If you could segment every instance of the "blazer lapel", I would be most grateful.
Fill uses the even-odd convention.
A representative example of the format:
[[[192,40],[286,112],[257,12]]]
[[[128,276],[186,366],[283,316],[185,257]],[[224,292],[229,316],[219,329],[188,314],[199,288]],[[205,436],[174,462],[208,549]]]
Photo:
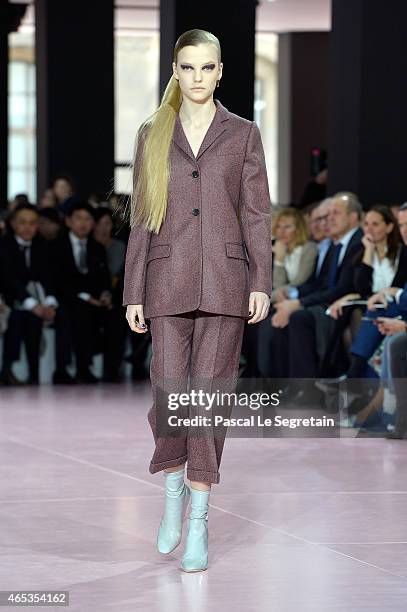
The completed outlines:
[[[226,122],[229,118],[229,111],[221,104],[219,100],[215,99],[214,102],[217,108],[213,119],[208,129],[202,142],[196,157],[194,155],[184,131],[179,117],[179,113],[177,113],[174,127],[173,140],[175,144],[194,160],[197,160],[213,143],[226,129]]]
[[[67,255],[67,259],[69,259],[71,268],[73,271],[78,272],[78,267],[77,269],[73,248],[70,237],[69,236],[69,232],[66,232],[64,236],[63,235],[63,239],[65,243],[65,248]]]
[[[15,253],[13,257],[13,260],[15,256],[15,260],[21,272],[27,273],[28,271],[28,267],[27,269],[26,262],[24,252],[21,248],[14,235],[12,237],[12,247],[15,252]],[[31,257],[32,255],[32,247],[31,249]],[[32,263],[32,258],[31,260],[31,265]]]

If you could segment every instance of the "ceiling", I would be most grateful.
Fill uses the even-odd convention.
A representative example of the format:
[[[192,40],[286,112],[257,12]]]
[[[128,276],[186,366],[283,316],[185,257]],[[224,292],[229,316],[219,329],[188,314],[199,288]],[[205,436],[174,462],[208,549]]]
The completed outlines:
[[[331,0],[275,0],[272,2],[265,0],[260,0],[257,10],[257,30],[262,31],[284,32],[303,31],[329,31],[331,28]]]
[[[304,31],[327,31],[331,29],[331,0],[259,0],[257,11],[257,31],[283,32]],[[157,11],[152,9],[157,9],[159,5],[158,0],[115,0],[116,6],[121,8],[118,18],[118,27],[132,29],[134,27],[155,27]],[[138,7],[139,11],[133,11],[131,7]]]
[[[257,31],[262,32],[323,31],[331,30],[331,0],[259,0],[257,11]],[[144,30],[157,29],[159,0],[115,0],[116,7],[120,9],[116,15],[116,27],[120,29],[137,30]],[[23,24],[29,27],[33,24],[33,7],[30,6]],[[11,2],[21,3],[22,0],[11,0]],[[97,11],[94,18],[97,19]]]

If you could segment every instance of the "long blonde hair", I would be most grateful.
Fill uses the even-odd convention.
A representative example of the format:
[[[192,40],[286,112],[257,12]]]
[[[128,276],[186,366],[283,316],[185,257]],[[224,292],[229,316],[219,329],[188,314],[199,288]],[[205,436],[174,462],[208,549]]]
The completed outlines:
[[[158,233],[166,214],[168,193],[168,183],[171,170],[169,156],[176,118],[182,102],[182,93],[178,80],[172,75],[167,85],[158,109],[141,124],[137,133],[133,162],[133,180],[132,193],[130,201],[130,226],[143,223],[148,230]],[[184,47],[190,45],[196,46],[203,43],[213,43],[217,48],[219,64],[221,60],[221,50],[218,38],[208,31],[197,29],[193,29],[183,33],[178,39],[174,47],[173,62],[177,62],[178,52]],[[135,163],[139,154],[139,164]]]
[[[309,233],[303,214],[299,210],[292,207],[288,207],[278,210],[273,218],[272,224],[273,228],[273,232],[274,234],[274,229],[281,220],[285,218],[289,218],[293,219],[296,228],[294,241],[292,247],[293,249],[297,246],[302,245],[306,243],[309,237]]]

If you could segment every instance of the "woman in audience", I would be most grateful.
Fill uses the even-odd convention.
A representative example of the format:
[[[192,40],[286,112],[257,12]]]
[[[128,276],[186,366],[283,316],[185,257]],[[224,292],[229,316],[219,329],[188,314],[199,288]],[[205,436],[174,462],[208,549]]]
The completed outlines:
[[[95,209],[95,226],[93,232],[94,238],[106,248],[108,263],[114,286],[119,282],[119,276],[123,274],[126,250],[126,246],[123,242],[112,237],[113,223],[112,212],[107,206]]]
[[[101,206],[94,211],[96,223],[93,232],[94,238],[106,248],[108,264],[112,280],[112,301],[116,318],[117,337],[119,356],[118,361],[122,362],[126,347],[126,339],[130,331],[126,320],[123,316],[122,302],[126,245],[122,240],[112,237],[114,231],[113,214],[109,206]],[[143,335],[131,334],[130,339],[132,351],[131,359],[132,367],[131,376],[133,380],[143,380],[149,376],[148,369],[145,364],[151,340],[151,333]]]
[[[46,240],[55,240],[58,236],[62,228],[61,218],[58,212],[55,208],[48,207],[38,209],[39,215],[39,220],[38,231],[41,236]]]
[[[315,268],[318,255],[318,249],[316,243],[308,239],[309,235],[305,219],[301,211],[291,208],[285,208],[277,212],[272,221],[272,234],[274,238],[273,249],[274,256],[273,261],[273,290],[271,296],[271,304],[287,299],[290,286],[297,286],[306,282],[312,274]],[[274,375],[272,359],[271,342],[272,333],[271,318],[275,311],[272,307],[269,316],[259,323],[257,334],[257,367],[262,377],[271,379]]]
[[[57,200],[53,188],[47,188],[40,199],[39,207],[40,209],[51,208],[56,208]]]
[[[309,240],[309,234],[303,214],[294,208],[287,208],[279,211],[273,220],[273,234],[275,238],[273,249],[274,257],[273,280],[273,291],[271,297],[271,303],[282,300],[287,298],[287,290],[289,286],[297,286],[307,281],[314,270],[318,252],[315,242]]]
[[[389,208],[378,204],[366,213],[363,223],[364,236],[362,240],[364,247],[360,260],[355,262],[355,286],[359,289],[358,293],[347,294],[330,306],[330,315],[337,320],[343,313],[343,308],[350,300],[367,299],[372,295],[389,287],[403,287],[407,279],[406,253],[402,253],[403,249],[396,220]]]
[[[369,299],[367,308],[369,312],[374,308],[375,296],[383,292],[394,293],[395,288],[403,288],[407,280],[407,248],[400,240],[400,234],[396,220],[389,208],[382,206],[375,206],[366,214],[363,226],[364,232],[363,244],[365,248],[360,261],[355,265],[355,284],[359,289],[359,293],[349,294],[336,302],[330,307],[330,313],[332,317],[337,318],[343,315],[343,307],[352,299]],[[367,382],[362,390],[359,382],[350,387],[358,395],[349,407],[349,411],[353,413],[350,425],[356,425],[367,424],[367,418],[381,409],[384,393],[382,388],[377,389],[370,402],[367,399],[373,388],[379,386],[371,381],[369,385]],[[367,377],[374,378],[375,374],[367,363],[368,347],[370,343],[366,333],[366,325],[375,325],[373,320],[363,325],[356,334],[351,347],[351,365],[347,373],[346,378],[354,379]],[[386,359],[382,369],[382,376],[386,387],[387,370]],[[362,310],[358,308],[358,324],[360,324]],[[374,425],[374,419],[370,418],[369,422]]]

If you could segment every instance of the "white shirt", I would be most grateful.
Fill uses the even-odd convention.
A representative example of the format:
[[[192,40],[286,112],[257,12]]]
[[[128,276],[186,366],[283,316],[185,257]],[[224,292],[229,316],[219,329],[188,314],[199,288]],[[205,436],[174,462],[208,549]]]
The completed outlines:
[[[373,271],[372,280],[372,292],[375,293],[383,289],[391,286],[398,266],[398,256],[393,263],[386,255],[381,261],[376,252],[374,252],[372,262]]]
[[[83,239],[79,239],[72,231],[69,231],[69,236],[71,243],[74,257],[77,268],[80,269],[80,261],[81,247],[81,243],[85,243],[85,247],[87,250],[87,237]]]
[[[286,270],[289,283],[291,283],[297,274],[303,251],[303,245],[299,245],[294,248],[292,252],[285,255],[284,262],[284,266]]]
[[[87,237],[83,239],[79,239],[70,229],[69,233],[69,237],[71,242],[75,263],[79,271],[80,268],[80,260],[81,246],[81,242],[84,242],[87,249]],[[91,296],[91,294],[87,292],[81,292],[76,295],[85,301],[88,301]]]

